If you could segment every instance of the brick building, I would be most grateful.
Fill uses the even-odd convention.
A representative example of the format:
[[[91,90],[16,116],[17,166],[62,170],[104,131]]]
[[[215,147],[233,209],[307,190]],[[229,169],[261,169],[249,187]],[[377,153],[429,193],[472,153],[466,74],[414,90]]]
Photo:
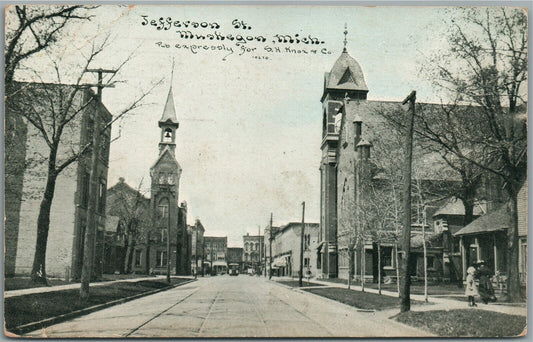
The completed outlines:
[[[190,244],[191,248],[190,253],[190,258],[191,272],[193,273],[202,274],[202,271],[205,272],[205,268],[201,267],[204,265],[205,254],[204,239],[205,229],[200,219],[196,219],[194,226],[188,226],[188,232],[190,236]]]
[[[204,239],[204,269],[205,273],[210,274],[222,274],[227,273],[228,266],[227,253],[227,237],[221,237],[205,236]]]
[[[398,166],[389,162],[400,157],[402,152],[394,130],[382,114],[403,115],[409,109],[400,102],[367,100],[368,90],[361,67],[345,48],[330,71],[325,73],[322,99],[323,121],[320,170],[321,185],[319,242],[317,248],[317,262],[322,277],[346,279],[351,274],[359,275],[361,270],[376,281],[378,251],[387,264],[382,270],[381,274],[394,276],[397,266],[396,257],[398,226],[399,219],[384,219],[392,211],[382,203],[401,203],[400,193],[401,187],[396,183]],[[436,209],[427,210],[427,215],[421,215],[426,204],[438,205],[437,199],[451,196],[450,191],[458,183],[458,179],[438,154],[425,151],[416,138],[413,147],[413,201],[410,273],[415,277],[420,277],[423,272],[423,248],[422,227],[426,227],[425,234],[430,276],[435,279],[461,279],[466,260],[458,260],[461,254],[458,249],[460,226],[452,227],[456,230],[452,233],[434,225],[433,219],[442,221],[446,215],[432,217]],[[484,174],[475,196],[490,203],[506,202],[499,180]],[[418,111],[439,109],[438,105],[417,103]],[[525,235],[521,232],[522,244],[527,245]],[[380,210],[390,210],[381,216]],[[377,209],[369,210],[372,205]]]
[[[105,234],[106,238],[104,257],[104,273],[128,273],[134,270],[139,272],[141,268],[138,255],[139,244],[142,244],[145,235],[151,227],[150,199],[126,183],[124,178],[121,177],[118,182],[107,190],[106,209],[107,217]]]
[[[73,100],[69,113],[74,118],[65,126],[58,150],[57,161],[65,160],[72,152],[80,149],[92,140],[94,113],[98,113],[98,122],[102,125],[110,121],[112,116],[102,103],[94,100],[97,96],[91,89],[59,84],[16,83],[18,90],[6,101],[5,172],[5,272],[7,276],[17,274],[30,274],[32,267],[37,235],[37,219],[46,184],[46,169],[49,148],[41,133],[19,113],[19,105],[24,102],[24,98],[31,98],[34,103],[33,109],[45,120],[51,120],[50,102],[59,109],[63,100],[72,96]],[[50,212],[50,222],[46,254],[46,271],[49,276],[79,278],[81,271],[89,192],[90,152],[65,168],[57,177],[54,196]],[[103,247],[105,224],[106,190],[111,126],[99,136],[99,157],[96,178],[97,182],[95,219],[97,227],[95,250],[94,276],[99,276],[103,269]],[[8,103],[16,103],[13,107]]]

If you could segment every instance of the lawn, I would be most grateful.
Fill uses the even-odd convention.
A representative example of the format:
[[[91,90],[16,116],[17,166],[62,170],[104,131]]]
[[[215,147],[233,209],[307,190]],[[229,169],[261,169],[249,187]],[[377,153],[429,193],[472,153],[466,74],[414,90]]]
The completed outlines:
[[[87,303],[82,304],[78,303],[79,293],[78,289],[66,290],[32,294],[10,297],[4,299],[4,310],[5,326],[7,330],[14,328],[21,325],[42,320],[100,304],[163,288],[169,287],[165,280],[146,280],[135,282],[120,282],[90,288],[90,297]],[[172,278],[172,285],[179,284],[189,280],[182,278]]]
[[[350,290],[346,288],[339,288],[329,287],[327,288],[320,288],[304,289],[304,291],[310,292],[357,308],[365,310],[381,310],[395,308],[399,307],[399,298],[385,295],[380,295],[372,293]],[[419,301],[411,301],[412,304],[421,304]]]
[[[524,330],[526,326],[526,317],[522,316],[512,315],[477,309],[459,309],[447,311],[441,310],[419,312],[413,311],[398,314],[394,318],[400,322],[415,327],[424,329],[441,337],[511,337],[520,335]]]
[[[42,284],[33,283],[29,277],[15,277],[11,277],[5,278],[4,283],[4,291],[27,289],[30,288],[45,287],[48,285]],[[104,274],[102,277],[101,282],[105,282],[110,281],[127,279],[142,278],[151,277],[151,276],[140,274],[121,274],[117,275],[113,274]],[[48,278],[49,285],[52,286],[66,285],[76,283],[72,281],[68,282],[62,279],[54,278]]]
[[[5,291],[25,289],[29,288],[42,287],[47,286],[43,284],[37,284],[33,283],[29,277],[14,277],[12,278],[5,278],[4,283],[4,289]],[[72,284],[72,282],[68,282],[61,279],[50,278],[48,281],[51,287],[52,286],[65,285]]]
[[[286,281],[276,281],[279,283],[292,287],[299,287],[299,281],[297,280],[288,280]],[[324,286],[324,285],[311,282],[308,283],[305,279],[304,281],[303,279],[302,284],[304,287],[311,286]]]
[[[464,289],[461,284],[430,283],[428,285],[428,295],[464,295]],[[424,286],[423,282],[413,282],[410,287],[410,293],[413,294],[424,295]],[[388,284],[382,284],[381,286],[382,290],[397,292],[397,283],[390,283]],[[333,279],[323,279],[323,281],[331,282],[337,284],[343,284],[347,285],[347,280],[345,279],[331,278]],[[367,280],[365,283],[365,288],[378,289],[378,284],[371,282]],[[359,286],[361,285],[360,281],[352,282],[352,286]]]

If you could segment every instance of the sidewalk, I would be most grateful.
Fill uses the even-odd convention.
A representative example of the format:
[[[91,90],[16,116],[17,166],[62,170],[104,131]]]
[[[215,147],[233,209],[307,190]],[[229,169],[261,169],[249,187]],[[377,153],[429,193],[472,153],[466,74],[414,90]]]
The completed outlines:
[[[38,293],[42,293],[58,291],[73,289],[80,289],[80,283],[73,283],[73,284],[53,286],[48,286],[32,288],[16,290],[4,291],[4,298],[12,297]],[[94,282],[89,285],[92,287],[99,286],[103,286],[115,283],[122,282],[135,282],[149,280],[162,279],[166,279],[167,276],[161,275],[159,276],[155,276],[138,278],[124,279],[109,281]],[[172,278],[179,278],[194,279],[194,276],[172,276]]]
[[[468,304],[469,303],[444,297],[431,296],[428,296],[429,305],[414,305],[413,311],[454,310],[452,309],[469,309]],[[495,302],[497,303],[484,304],[479,301],[476,309],[486,310],[496,312],[513,315],[527,316],[527,304],[506,304]],[[310,282],[323,285],[327,287],[347,288],[347,284],[334,283],[317,279],[310,279]],[[424,303],[424,295],[417,295],[411,294],[410,298]],[[382,290],[381,293],[387,296],[398,297],[397,292]],[[292,277],[273,277],[272,280],[294,280]],[[357,291],[361,291],[361,286],[359,285],[351,284],[351,290]],[[379,294],[378,289],[365,288],[365,292]],[[389,311],[397,313],[397,308],[393,310],[385,310],[388,315]],[[304,285],[305,287],[306,280],[304,280]]]

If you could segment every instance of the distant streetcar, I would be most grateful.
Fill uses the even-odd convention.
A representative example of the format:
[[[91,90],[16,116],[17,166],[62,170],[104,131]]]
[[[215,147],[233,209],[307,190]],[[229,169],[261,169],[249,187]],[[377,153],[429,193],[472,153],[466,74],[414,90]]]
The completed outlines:
[[[239,264],[237,263],[230,263],[229,265],[228,274],[231,276],[238,276],[239,272]]]

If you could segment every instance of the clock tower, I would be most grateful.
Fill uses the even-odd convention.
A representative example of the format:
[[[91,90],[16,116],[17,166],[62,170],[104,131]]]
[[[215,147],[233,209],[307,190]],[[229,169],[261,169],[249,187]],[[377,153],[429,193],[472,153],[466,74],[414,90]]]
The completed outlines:
[[[160,130],[159,155],[156,161],[150,169],[151,183],[151,198],[152,228],[147,241],[151,247],[147,253],[148,264],[154,273],[165,274],[167,269],[167,262],[170,262],[171,273],[175,274],[178,261],[177,250],[178,217],[180,208],[178,203],[179,193],[179,182],[182,170],[175,157],[176,143],[176,132],[179,126],[175,111],[172,88],[171,84],[161,118],[158,122]],[[170,257],[168,253],[168,241],[170,237]]]

